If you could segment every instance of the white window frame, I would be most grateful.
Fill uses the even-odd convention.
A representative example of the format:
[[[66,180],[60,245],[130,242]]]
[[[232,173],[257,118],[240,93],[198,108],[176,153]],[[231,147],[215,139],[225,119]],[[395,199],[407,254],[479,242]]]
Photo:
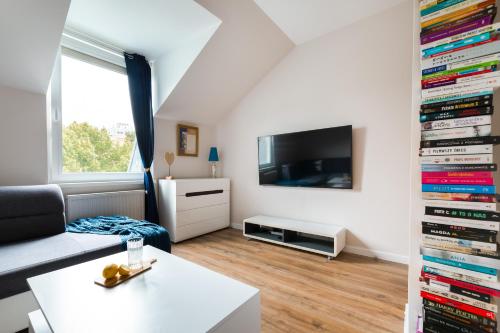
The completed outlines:
[[[129,181],[142,182],[143,178],[143,172],[109,172],[63,173],[63,158],[62,154],[63,150],[62,137],[62,106],[61,83],[61,57],[62,49],[66,48],[68,53],[86,62],[97,64],[108,69],[123,73],[125,72],[125,62],[122,51],[99,42],[88,37],[75,32],[65,30],[62,37],[61,46],[57,55],[49,91],[51,116],[49,122],[49,140],[51,140],[49,146],[51,166],[49,166],[50,174],[50,181],[54,183],[78,183],[101,182]]]
[[[274,136],[269,135],[271,136],[261,137],[262,138],[269,138],[269,143],[268,147],[270,156],[270,160],[269,163],[259,164],[259,169],[267,169],[274,168],[275,166],[274,153],[273,154],[274,148]],[[258,147],[258,152],[260,155],[260,147]],[[259,144],[261,143],[259,142],[258,142]]]

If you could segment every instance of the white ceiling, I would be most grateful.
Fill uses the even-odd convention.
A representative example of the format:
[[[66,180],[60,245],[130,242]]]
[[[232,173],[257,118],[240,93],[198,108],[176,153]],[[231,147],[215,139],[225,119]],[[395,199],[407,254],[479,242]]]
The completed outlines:
[[[216,17],[192,0],[149,0],[145,1],[131,0],[72,0],[66,25],[71,28],[128,51],[142,54],[150,60],[154,59],[177,47],[187,39],[203,30],[220,22]]]
[[[0,63],[0,85],[8,86],[37,93],[45,93],[47,90],[63,28],[70,0],[1,0],[0,5],[0,48],[2,52]]]
[[[261,8],[275,23],[294,43],[298,45],[355,22],[364,18],[378,13],[407,0],[294,0],[254,0]]]

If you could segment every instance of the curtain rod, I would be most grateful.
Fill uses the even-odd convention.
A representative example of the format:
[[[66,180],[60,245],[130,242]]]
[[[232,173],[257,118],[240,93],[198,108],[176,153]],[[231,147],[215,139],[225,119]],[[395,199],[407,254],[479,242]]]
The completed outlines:
[[[124,53],[126,51],[112,44],[96,38],[88,35],[70,27],[65,27],[63,31],[63,35],[64,35],[68,38],[74,39],[84,43],[94,45],[92,46],[98,47],[105,51],[116,55],[124,58]]]

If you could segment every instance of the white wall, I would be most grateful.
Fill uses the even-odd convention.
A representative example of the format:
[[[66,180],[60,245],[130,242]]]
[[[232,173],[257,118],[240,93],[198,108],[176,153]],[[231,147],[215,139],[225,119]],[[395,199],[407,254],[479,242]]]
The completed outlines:
[[[199,152],[198,157],[177,156],[177,151],[176,146],[177,142],[176,137],[177,126],[178,122],[155,117],[155,147],[154,178],[165,178],[168,174],[168,166],[164,159],[165,152],[170,151],[175,153],[175,160],[171,168],[171,175],[175,178],[205,178],[211,176],[211,170],[208,158],[210,147],[215,146],[215,127],[210,125],[195,124],[183,122],[179,123],[196,126],[199,128]]]
[[[44,184],[48,182],[47,159],[46,99],[44,94],[33,93],[11,88],[0,86],[0,185]]]
[[[71,0],[48,0],[44,1],[34,0],[2,0],[0,4],[0,43],[2,51],[2,57],[0,63],[0,85],[40,93],[45,93],[48,86],[61,35]]]
[[[209,40],[218,28],[220,22],[200,32],[195,36],[186,41],[178,47],[168,52],[154,61],[153,70],[155,83],[154,83],[156,91],[154,104],[156,112],[160,106],[161,106],[178,83]]]
[[[348,229],[347,250],[364,254],[372,254],[385,259],[406,262],[408,254],[408,232],[410,144],[412,30],[412,4],[408,2],[297,47],[255,87],[217,127],[217,140],[223,156],[223,175],[232,179],[232,224],[239,224],[244,218],[257,214],[266,214],[343,225]],[[354,190],[313,189],[264,187],[258,185],[257,146],[256,138],[261,135],[304,130],[352,124],[354,129]]]

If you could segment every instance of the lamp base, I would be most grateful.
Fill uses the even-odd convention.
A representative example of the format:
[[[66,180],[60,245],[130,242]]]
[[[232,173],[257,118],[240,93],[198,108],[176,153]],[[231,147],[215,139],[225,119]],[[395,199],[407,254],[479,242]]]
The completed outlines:
[[[211,167],[212,177],[212,178],[216,178],[216,163],[212,163]]]

